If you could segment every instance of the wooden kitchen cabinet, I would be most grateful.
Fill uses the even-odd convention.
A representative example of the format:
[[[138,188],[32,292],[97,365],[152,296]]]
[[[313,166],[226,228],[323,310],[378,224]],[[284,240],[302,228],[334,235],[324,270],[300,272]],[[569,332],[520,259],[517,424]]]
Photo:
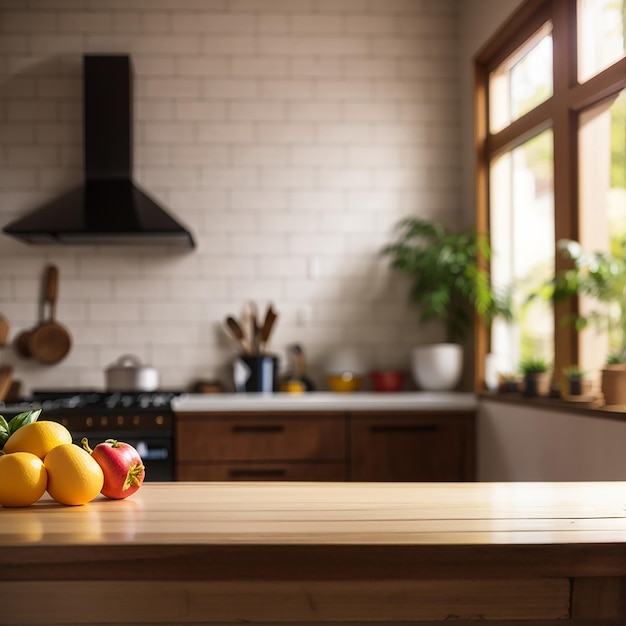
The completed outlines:
[[[305,414],[247,413],[188,413],[177,416],[176,441],[177,480],[285,480],[308,481],[338,481],[346,479],[346,423],[344,413]]]
[[[176,478],[182,481],[276,480],[281,481],[359,481],[374,482],[403,481],[430,482],[467,481],[475,479],[475,411],[397,411],[215,412],[181,413],[177,416],[176,437]]]
[[[352,413],[350,419],[350,456],[349,479],[355,481],[466,481],[475,479],[475,412],[453,412],[419,413]]]

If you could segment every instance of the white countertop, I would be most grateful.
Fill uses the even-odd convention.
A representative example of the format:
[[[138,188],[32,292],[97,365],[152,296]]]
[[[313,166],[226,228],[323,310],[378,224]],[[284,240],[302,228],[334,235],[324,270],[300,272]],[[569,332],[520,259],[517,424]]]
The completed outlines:
[[[364,392],[344,393],[322,392],[296,393],[249,393],[183,394],[172,401],[173,410],[178,413],[212,411],[285,411],[354,410],[384,410],[391,411],[414,410],[474,410],[477,406],[477,397],[472,393],[448,392],[408,392],[386,393]]]

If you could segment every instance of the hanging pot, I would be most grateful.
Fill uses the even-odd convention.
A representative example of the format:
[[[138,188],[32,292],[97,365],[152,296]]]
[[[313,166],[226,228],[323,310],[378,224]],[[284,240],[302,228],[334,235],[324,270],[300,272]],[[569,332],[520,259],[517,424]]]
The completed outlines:
[[[130,391],[145,392],[154,391],[158,388],[159,382],[159,376],[158,372],[155,368],[142,364],[140,360],[134,355],[127,354],[121,356],[116,362],[107,368],[105,372],[106,380],[106,386],[108,391]]]
[[[51,264],[46,271],[44,295],[44,307],[49,306],[49,318],[41,323],[31,332],[27,333],[28,347],[28,353],[42,364],[53,365],[58,363],[65,358],[70,350],[72,341],[69,333],[66,327],[56,321],[56,308],[58,289],[58,269]]]

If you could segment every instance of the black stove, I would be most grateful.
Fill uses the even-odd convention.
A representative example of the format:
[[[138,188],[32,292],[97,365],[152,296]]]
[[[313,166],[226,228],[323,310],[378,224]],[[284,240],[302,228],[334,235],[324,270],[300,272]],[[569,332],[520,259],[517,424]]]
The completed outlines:
[[[37,403],[44,410],[58,410],[69,409],[119,411],[129,410],[138,411],[170,410],[172,400],[181,392],[167,391],[141,392],[113,392],[91,391],[57,391],[35,390],[33,394],[33,402]]]
[[[181,392],[171,391],[139,392],[108,392],[84,390],[74,391],[59,391],[37,390],[32,393],[32,407],[43,409],[40,418],[60,422],[70,430],[75,443],[80,443],[83,437],[87,438],[91,447],[107,439],[116,439],[133,445],[139,452],[146,468],[146,481],[167,481],[174,480],[175,469],[174,460],[174,415],[171,408],[171,401]]]

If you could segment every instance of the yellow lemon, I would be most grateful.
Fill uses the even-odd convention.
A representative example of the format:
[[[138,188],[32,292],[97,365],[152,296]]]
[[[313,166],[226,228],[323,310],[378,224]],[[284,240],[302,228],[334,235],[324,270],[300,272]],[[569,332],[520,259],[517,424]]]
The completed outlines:
[[[5,453],[25,452],[29,452],[43,459],[50,450],[59,445],[64,444],[71,443],[72,439],[70,431],[60,423],[51,421],[44,420],[34,422],[21,427],[10,436],[6,442],[3,449]]]
[[[0,455],[0,505],[7,507],[19,507],[31,505],[43,495],[47,486],[47,472],[41,459],[36,455],[26,452],[17,452],[10,454]]]
[[[70,443],[55,446],[45,457],[44,464],[48,474],[47,492],[57,502],[68,505],[81,505],[93,500],[100,492],[103,486],[104,478],[102,469],[89,453],[77,445]]]

